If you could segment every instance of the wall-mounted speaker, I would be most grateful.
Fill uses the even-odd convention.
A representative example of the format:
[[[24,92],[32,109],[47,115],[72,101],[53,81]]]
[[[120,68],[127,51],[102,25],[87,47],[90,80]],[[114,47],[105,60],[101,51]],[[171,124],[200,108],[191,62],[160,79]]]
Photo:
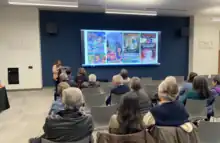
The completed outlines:
[[[19,84],[19,68],[8,68],[8,84]]]
[[[58,33],[58,28],[57,24],[53,22],[50,22],[46,24],[46,33],[52,35],[57,35]]]

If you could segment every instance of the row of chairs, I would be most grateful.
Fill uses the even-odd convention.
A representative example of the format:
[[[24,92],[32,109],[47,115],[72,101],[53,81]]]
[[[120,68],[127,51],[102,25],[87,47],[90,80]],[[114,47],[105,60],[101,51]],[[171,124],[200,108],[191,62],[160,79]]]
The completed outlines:
[[[203,122],[200,122],[199,126],[197,130],[198,130],[198,134],[200,142],[201,143],[220,143],[219,133],[220,131],[220,123],[218,122],[207,122],[201,121]],[[83,140],[75,142],[68,142],[71,143],[89,143],[90,141],[90,137],[87,137],[83,139]],[[128,142],[134,142],[132,138],[128,137],[132,135],[119,135],[122,137],[127,140],[125,141]],[[56,143],[45,139],[42,139],[41,142],[44,143]],[[108,134],[109,138],[113,137],[113,139],[115,135]],[[101,133],[97,135],[103,134],[107,134],[105,133]]]

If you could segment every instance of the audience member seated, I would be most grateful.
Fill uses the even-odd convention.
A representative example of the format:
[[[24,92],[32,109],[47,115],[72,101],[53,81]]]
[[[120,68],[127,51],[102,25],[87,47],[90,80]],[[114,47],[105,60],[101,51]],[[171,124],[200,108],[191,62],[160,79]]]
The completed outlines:
[[[220,95],[220,75],[216,75],[213,79],[212,84],[213,87],[212,87],[211,91],[213,95],[218,96]]]
[[[65,73],[61,73],[59,76],[59,83],[62,82],[67,82],[68,80],[68,75]]]
[[[117,114],[113,115],[112,116],[109,123],[109,133],[114,134],[118,134],[122,135],[127,134],[131,134],[139,132],[145,129],[145,125],[143,121],[143,118],[140,111],[139,100],[139,99],[135,93],[133,92],[129,92],[131,93],[128,93],[121,98],[121,100]]]
[[[62,101],[62,94],[63,90],[64,90],[70,87],[68,83],[66,82],[61,82],[60,84],[59,82],[57,89],[57,94],[60,96],[58,96],[56,101],[53,102],[50,110],[49,114],[56,114],[61,111],[64,110],[64,105]]]
[[[111,88],[110,94],[106,101],[106,105],[110,105],[111,103],[111,96],[112,94],[119,95],[119,96],[124,94],[130,91],[130,88],[126,85],[123,84],[123,77],[122,79],[121,75],[114,75],[112,81],[114,86],[115,86],[112,90]]]
[[[123,80],[123,84],[128,85],[129,87],[130,78],[128,76],[128,71],[126,69],[122,69],[120,73],[121,77],[122,75]]]
[[[152,106],[151,101],[151,100],[148,95],[145,91],[141,86],[141,82],[140,78],[136,77],[133,77],[131,80],[131,87],[132,91],[130,91],[136,93],[139,99],[139,101],[141,113],[147,113]]]
[[[87,82],[85,82],[84,86],[88,88],[95,88],[100,87],[100,83],[96,81],[97,78],[95,74],[90,74],[89,77],[89,81]]]
[[[184,104],[186,104],[187,100],[187,99],[200,100],[207,100],[207,106],[206,104],[207,110],[207,119],[209,120],[211,116],[214,116],[213,105],[213,104],[215,100],[215,95],[212,95],[208,87],[208,83],[205,77],[201,76],[198,76],[194,78],[193,85],[193,89],[185,94],[185,95],[180,98],[180,101]]]
[[[74,76],[73,78],[71,68],[68,68],[66,71],[66,73],[68,77],[67,83],[72,87],[75,87],[76,85],[75,81],[74,80]]]
[[[78,73],[74,80],[75,80],[75,82],[77,85],[77,87],[81,88],[81,87],[84,82],[88,82],[88,78],[86,74],[86,70],[83,68],[79,68]]]
[[[193,72],[190,72],[189,77],[188,75],[188,80],[186,82],[185,81],[181,87],[178,98],[182,98],[180,97],[182,96],[189,91],[192,90],[193,87],[192,84],[195,77],[199,75],[198,74]]]
[[[83,139],[87,137],[92,135],[93,129],[93,123],[91,115],[86,115],[79,111],[79,108],[82,106],[83,102],[83,97],[82,92],[77,88],[72,87],[65,89],[62,93],[62,101],[65,106],[65,110],[63,110],[59,112],[55,115],[50,115],[46,120],[45,124],[43,128],[44,130],[44,134],[42,137],[48,140],[55,142],[69,142],[78,141]]]
[[[176,99],[178,92],[178,86],[176,83],[165,80],[159,85],[158,94],[160,100],[159,105],[154,107],[145,115],[143,121],[144,119],[145,124],[150,127],[150,126],[154,125],[159,126],[168,126],[179,127],[179,126],[188,132],[191,132],[193,128],[191,123],[189,123],[189,119],[188,121],[189,116],[183,104],[182,104],[178,101]]]

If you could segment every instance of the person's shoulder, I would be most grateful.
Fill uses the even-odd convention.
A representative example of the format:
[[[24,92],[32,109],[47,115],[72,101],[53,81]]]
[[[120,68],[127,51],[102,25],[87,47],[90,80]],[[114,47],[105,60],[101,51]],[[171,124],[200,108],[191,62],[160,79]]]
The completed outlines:
[[[118,128],[119,126],[119,124],[117,120],[117,115],[115,114],[113,114],[110,119],[109,126],[111,128]]]

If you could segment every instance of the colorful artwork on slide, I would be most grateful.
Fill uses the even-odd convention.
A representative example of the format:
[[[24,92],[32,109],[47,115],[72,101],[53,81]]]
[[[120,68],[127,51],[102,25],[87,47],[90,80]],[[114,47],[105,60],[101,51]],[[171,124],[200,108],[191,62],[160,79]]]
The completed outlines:
[[[139,50],[140,42],[140,34],[132,33],[124,33],[124,47],[123,52],[124,50],[124,55],[123,62],[126,63],[139,63],[140,61],[140,48]]]
[[[107,62],[110,63],[118,63],[122,62],[123,56],[123,52],[122,48],[123,44],[122,39],[123,41],[122,34],[121,32],[109,32],[105,35],[107,35]]]

